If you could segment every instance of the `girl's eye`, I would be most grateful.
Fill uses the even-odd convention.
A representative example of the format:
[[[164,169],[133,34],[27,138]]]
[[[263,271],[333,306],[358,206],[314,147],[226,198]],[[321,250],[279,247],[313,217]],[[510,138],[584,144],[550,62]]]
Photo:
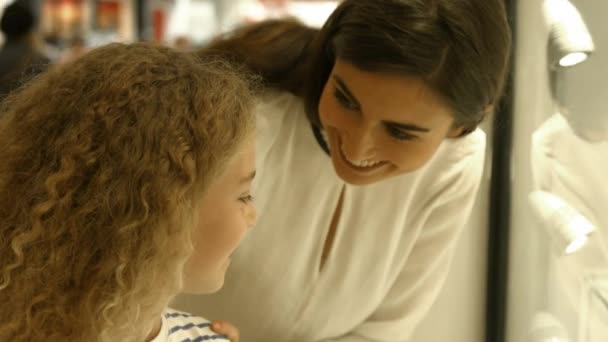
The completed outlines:
[[[350,110],[358,110],[359,108],[358,104],[354,103],[350,100],[347,97],[343,92],[336,88],[334,92],[335,97],[342,106]]]
[[[407,133],[400,129],[393,126],[387,125],[386,124],[386,129],[389,135],[390,135],[394,138],[400,140],[414,140],[418,138],[418,136]]]
[[[239,201],[245,204],[249,204],[249,203],[253,202],[254,199],[252,195],[247,195],[240,198],[239,197]]]

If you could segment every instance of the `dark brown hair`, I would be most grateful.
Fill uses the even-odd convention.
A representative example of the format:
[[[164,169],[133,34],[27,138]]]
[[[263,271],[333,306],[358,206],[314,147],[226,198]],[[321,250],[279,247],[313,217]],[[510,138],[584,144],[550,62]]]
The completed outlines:
[[[426,81],[453,108],[456,125],[461,126],[468,132],[473,131],[500,98],[507,70],[511,39],[503,0],[345,0],[338,7],[320,30],[309,28],[292,20],[275,20],[244,27],[222,37],[210,45],[210,49],[243,62],[265,79],[267,85],[294,93],[304,98],[308,117],[314,124],[319,125],[318,104],[322,91],[337,58],[343,59],[364,70],[376,72],[388,72],[418,77]]]

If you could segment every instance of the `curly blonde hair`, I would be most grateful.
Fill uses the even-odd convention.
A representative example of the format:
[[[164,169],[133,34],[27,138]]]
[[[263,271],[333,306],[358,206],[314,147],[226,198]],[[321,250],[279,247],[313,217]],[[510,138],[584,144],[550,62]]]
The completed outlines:
[[[182,267],[193,249],[190,238],[196,204],[209,184],[224,168],[253,130],[253,107],[252,80],[238,69],[210,56],[195,56],[158,46],[143,44],[113,44],[95,50],[73,62],[45,73],[6,100],[0,112],[0,333],[0,341],[109,341],[144,340],[158,315],[180,288]]]

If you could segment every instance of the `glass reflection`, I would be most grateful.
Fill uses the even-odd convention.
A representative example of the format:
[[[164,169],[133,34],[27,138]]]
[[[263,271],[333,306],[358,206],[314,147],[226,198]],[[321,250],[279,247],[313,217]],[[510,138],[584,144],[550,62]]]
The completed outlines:
[[[538,312],[532,324],[532,329],[541,322],[564,328],[560,332],[542,336],[549,342],[553,338],[562,341],[598,342],[605,341],[608,334],[608,292],[605,286],[608,282],[608,187],[606,183],[608,164],[608,114],[605,109],[605,99],[608,81],[596,74],[606,68],[606,59],[601,57],[607,37],[594,35],[592,39],[583,18],[569,0],[546,0],[545,13],[550,30],[547,52],[550,88],[555,111],[532,133],[531,162],[535,190],[530,195],[531,208],[537,215],[557,253],[546,256],[549,261],[548,277],[543,312]],[[590,4],[576,3],[590,9]]]
[[[588,278],[586,282],[587,285],[583,305],[589,305],[585,311],[587,315],[581,318],[581,341],[588,342],[605,342],[608,335],[608,273],[594,275]]]

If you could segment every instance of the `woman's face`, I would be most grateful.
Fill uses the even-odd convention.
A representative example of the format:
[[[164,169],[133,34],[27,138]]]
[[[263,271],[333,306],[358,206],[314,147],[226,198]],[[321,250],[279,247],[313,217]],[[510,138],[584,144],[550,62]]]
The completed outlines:
[[[199,294],[215,292],[223,286],[225,273],[230,263],[230,256],[236,249],[248,230],[256,223],[256,211],[253,205],[250,191],[251,183],[255,175],[255,141],[251,139],[229,164],[223,174],[216,179],[209,187],[207,192],[198,207],[198,226],[194,229],[192,238],[194,247],[194,251],[187,262],[184,271],[184,282],[182,292]]]
[[[458,136],[462,133],[462,128],[453,128],[453,117],[450,110],[424,82],[416,78],[364,71],[339,58],[335,64],[322,93],[319,105],[320,120],[327,135],[333,163],[338,176],[348,183],[362,185],[373,183],[404,173],[413,171],[423,166],[431,157],[445,138]]]

